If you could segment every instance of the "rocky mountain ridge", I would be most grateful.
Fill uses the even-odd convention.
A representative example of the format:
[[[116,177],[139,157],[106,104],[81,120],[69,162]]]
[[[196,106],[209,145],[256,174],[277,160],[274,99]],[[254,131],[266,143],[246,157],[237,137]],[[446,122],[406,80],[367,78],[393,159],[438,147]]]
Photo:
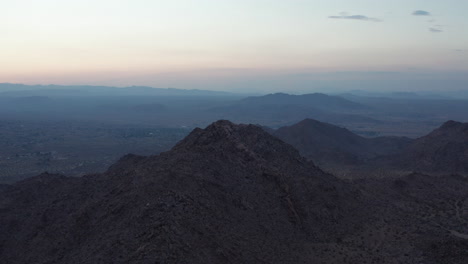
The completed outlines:
[[[466,234],[468,227],[461,220],[466,214],[465,196],[468,182],[462,177],[444,177],[446,188],[436,183],[438,178],[422,177],[428,183],[421,185],[414,178],[376,182],[372,181],[352,182],[344,181],[324,172],[311,162],[300,156],[296,149],[253,125],[236,125],[228,121],[218,121],[204,129],[196,129],[170,151],[154,156],[125,155],[105,173],[72,178],[59,175],[45,174],[0,189],[0,258],[8,263],[289,263],[440,263],[442,258],[450,259],[451,263],[464,263],[468,256],[464,250],[467,241],[454,235],[450,231]],[[440,199],[447,201],[447,205],[439,204]]]

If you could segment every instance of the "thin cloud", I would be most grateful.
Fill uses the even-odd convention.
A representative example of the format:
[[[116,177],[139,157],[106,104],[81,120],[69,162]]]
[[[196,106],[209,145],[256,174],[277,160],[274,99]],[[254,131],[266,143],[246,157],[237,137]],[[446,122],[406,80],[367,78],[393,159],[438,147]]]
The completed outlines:
[[[441,29],[433,28],[429,28],[429,31],[433,33],[440,33],[444,31]]]
[[[363,15],[347,15],[346,13],[342,13],[338,16],[330,16],[327,18],[334,19],[339,19],[356,20],[366,21],[375,22],[380,22],[383,20],[376,18],[374,18]]]
[[[431,13],[427,11],[421,10],[417,10],[413,12],[412,15],[417,16],[431,16]]]

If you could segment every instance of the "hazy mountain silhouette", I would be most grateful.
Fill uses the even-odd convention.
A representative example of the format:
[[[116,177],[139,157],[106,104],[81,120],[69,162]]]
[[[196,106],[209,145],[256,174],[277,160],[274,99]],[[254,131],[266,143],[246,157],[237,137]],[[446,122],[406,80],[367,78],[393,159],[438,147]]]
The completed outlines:
[[[332,111],[351,110],[368,109],[368,107],[364,105],[350,101],[338,96],[332,96],[320,93],[307,94],[299,95],[294,95],[282,93],[277,93],[273,94],[269,94],[264,96],[250,97],[243,99],[241,103],[244,104],[255,104],[260,105],[264,104],[283,105],[295,105],[312,106],[315,108],[323,110]]]
[[[306,119],[296,124],[291,126],[282,127],[273,132],[273,134],[298,149],[302,155],[320,164],[327,165],[357,165],[374,158],[378,156],[393,154],[400,151],[409,144],[413,140],[403,137],[387,137],[365,138],[355,134],[347,129],[330,124],[310,119]]]
[[[225,118],[235,120],[246,120],[253,123],[266,123],[275,125],[279,124],[281,125],[294,123],[307,118],[312,118],[326,122],[338,123],[355,122],[378,123],[379,121],[375,119],[361,115],[362,112],[368,110],[367,106],[347,100],[337,96],[331,96],[319,93],[299,95],[292,95],[281,93],[276,93],[263,96],[247,97],[232,104],[213,108],[209,111],[220,113]]]
[[[439,257],[450,259],[450,263],[465,263],[467,241],[454,235],[466,233],[467,228],[459,223],[465,213],[461,198],[467,186],[466,179],[454,177],[445,177],[446,186],[430,185],[438,179],[419,175],[429,184],[422,185],[426,190],[412,193],[413,185],[420,189],[419,181],[411,182],[405,178],[399,181],[378,182],[368,181],[349,183],[325,173],[304,158],[291,146],[253,125],[236,125],[228,121],[218,121],[204,129],[196,129],[170,151],[154,156],[145,157],[133,155],[125,156],[105,173],[76,178],[45,174],[0,189],[0,258],[6,263],[286,263],[439,263]],[[440,208],[440,204],[431,204],[442,197],[455,205]],[[425,213],[438,209],[440,216]],[[436,190],[432,197],[425,197]]]
[[[192,89],[190,90],[171,88],[157,88],[142,86],[120,87],[101,86],[79,85],[73,85],[69,86],[63,85],[26,85],[22,84],[0,83],[0,96],[20,97],[29,96],[107,96],[105,97],[114,96],[227,96],[232,95],[227,92],[203,90]]]

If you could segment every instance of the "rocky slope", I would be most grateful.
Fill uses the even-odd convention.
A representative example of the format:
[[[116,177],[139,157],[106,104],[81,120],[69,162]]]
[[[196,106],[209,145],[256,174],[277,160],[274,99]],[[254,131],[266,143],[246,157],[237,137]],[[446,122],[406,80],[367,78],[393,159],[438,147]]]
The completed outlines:
[[[92,175],[81,178],[69,178],[62,176],[45,174],[19,183],[3,191],[1,196],[0,223],[2,227],[0,254],[9,263],[188,263],[257,262],[280,263],[300,261],[305,254],[307,241],[317,241],[336,238],[348,232],[344,225],[357,204],[359,193],[332,176],[324,173],[299,155],[296,150],[252,125],[235,125],[227,121],[220,121],[203,130],[197,129],[170,151],[157,156],[147,157],[127,155],[102,175]]]
[[[411,142],[411,139],[402,137],[389,137],[365,138],[355,134],[345,128],[343,128],[330,124],[311,119],[306,119],[296,124],[291,126],[282,127],[272,133],[274,135],[295,147],[303,156],[312,160],[321,166],[359,165],[378,156],[393,154],[399,152]]]
[[[442,187],[437,184],[437,178],[421,176],[395,181],[378,182],[368,181],[352,183],[343,181],[323,172],[312,163],[301,157],[294,148],[253,125],[236,125],[228,121],[219,121],[203,129],[196,129],[170,151],[156,156],[145,157],[133,155],[125,156],[105,173],[77,178],[45,174],[8,186],[3,186],[0,192],[0,258],[6,263],[430,263],[445,263],[440,260],[449,259],[451,263],[466,263],[466,240],[454,235],[468,233],[462,221],[466,215],[465,196],[468,185],[464,177],[446,177]],[[433,217],[433,210],[444,212],[443,217]],[[454,203],[440,204],[440,199]]]
[[[448,173],[468,173],[468,123],[463,123],[452,121],[448,121],[439,128],[427,135],[417,139],[404,150],[399,156],[394,158],[397,165],[409,169],[425,172]]]

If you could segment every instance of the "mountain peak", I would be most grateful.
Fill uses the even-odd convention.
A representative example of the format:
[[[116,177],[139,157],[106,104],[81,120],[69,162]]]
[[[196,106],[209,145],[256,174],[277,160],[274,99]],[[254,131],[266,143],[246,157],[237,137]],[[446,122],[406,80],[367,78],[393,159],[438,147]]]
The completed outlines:
[[[276,131],[288,130],[292,131],[296,131],[296,133],[304,133],[311,134],[311,136],[321,136],[316,133],[322,133],[322,135],[327,137],[332,136],[338,136],[342,138],[346,138],[346,140],[358,140],[362,137],[354,134],[350,131],[345,128],[337,126],[327,123],[319,121],[314,119],[306,118],[298,123],[291,126],[281,128]]]
[[[253,135],[264,132],[261,129],[253,125],[235,124],[230,121],[226,120],[220,120],[211,124],[204,129],[197,128],[192,131],[185,139],[181,141],[178,145],[185,145],[189,144],[198,145],[205,145],[210,144],[214,142],[221,141],[237,141],[242,140],[242,136],[249,135]]]
[[[445,123],[441,126],[444,127],[450,127],[461,124],[462,123],[452,120],[451,120],[444,122]]]
[[[343,129],[343,128],[327,123],[323,122],[313,119],[309,118],[307,118],[303,120],[294,125],[295,126],[319,126],[330,127],[339,128]]]
[[[219,120],[209,125],[205,130],[208,131],[215,131],[222,132],[228,134],[232,134],[236,128],[237,127],[243,127],[247,125],[241,124],[238,125],[228,120]]]
[[[468,124],[459,122],[452,120],[448,120],[450,121],[447,121],[439,128],[444,129],[452,129],[467,126],[468,128]]]
[[[29,263],[31,259],[39,259],[49,263],[136,263],[147,260],[153,263],[173,263],[181,259],[190,259],[190,263],[247,263],[252,260],[265,263],[306,262],[310,248],[304,246],[316,241],[334,241],[352,232],[348,231],[363,222],[354,215],[363,201],[359,192],[351,186],[305,161],[294,148],[253,125],[235,124],[221,119],[203,129],[196,129],[170,151],[150,157],[126,155],[106,173],[80,178],[64,178],[57,176],[57,184],[46,184],[36,181],[28,185],[0,186],[4,191],[0,192],[0,225],[8,227],[0,233],[0,253],[5,263]]]
[[[178,152],[186,150],[191,151],[209,152],[211,153],[215,152],[224,155],[237,154],[242,153],[250,157],[256,159],[280,160],[288,159],[301,161],[305,161],[300,155],[298,151],[288,144],[273,136],[266,132],[260,127],[250,124],[235,124],[226,120],[220,120],[213,123],[204,129],[196,128],[184,139],[177,144],[172,150]]]

